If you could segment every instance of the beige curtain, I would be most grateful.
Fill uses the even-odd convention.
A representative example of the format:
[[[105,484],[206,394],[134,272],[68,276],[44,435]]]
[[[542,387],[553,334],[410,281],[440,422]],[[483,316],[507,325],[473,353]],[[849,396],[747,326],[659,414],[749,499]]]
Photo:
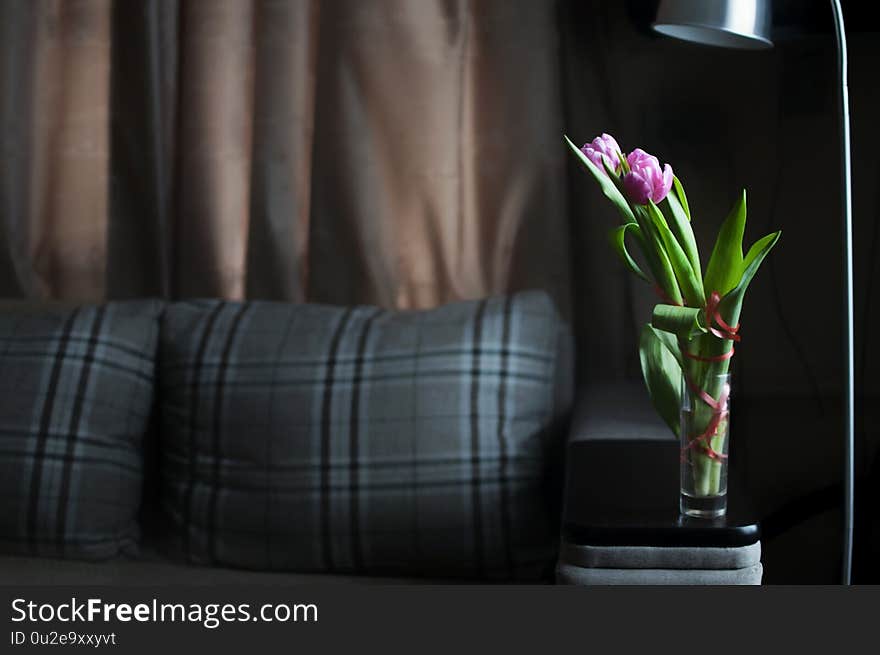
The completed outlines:
[[[2,214],[0,269],[2,295],[80,299],[150,295],[252,297],[418,307],[525,287],[546,287],[565,308],[570,292],[562,100],[558,18],[555,3],[497,0],[13,0],[0,3],[3,143],[0,195]]]

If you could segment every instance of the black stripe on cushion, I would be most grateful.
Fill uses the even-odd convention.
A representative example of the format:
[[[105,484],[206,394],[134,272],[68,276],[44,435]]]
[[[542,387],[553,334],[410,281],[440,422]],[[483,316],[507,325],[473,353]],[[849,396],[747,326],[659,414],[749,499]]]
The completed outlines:
[[[87,346],[87,351],[82,362],[75,400],[67,435],[65,454],[66,459],[63,466],[60,495],[57,511],[57,535],[65,535],[69,513],[71,479],[75,462],[74,456],[77,437],[82,427],[81,422],[83,414],[83,409],[89,397],[89,378],[93,368],[94,359],[106,311],[106,307],[99,307],[96,312]],[[62,556],[64,551],[62,544]]]
[[[189,382],[190,390],[189,398],[191,402],[188,417],[188,451],[190,467],[190,474],[187,479],[187,484],[183,499],[184,525],[189,525],[189,517],[192,510],[194,487],[196,479],[197,451],[197,425],[201,384],[202,364],[205,352],[212,333],[215,322],[224,308],[225,304],[221,302],[217,302],[206,317],[198,344]],[[191,533],[188,529],[184,536],[184,548],[188,556],[191,551]]]
[[[474,555],[474,564],[476,576],[481,578],[485,576],[485,565],[483,560],[484,540],[480,486],[482,481],[480,447],[480,409],[479,405],[480,391],[479,385],[481,378],[480,364],[483,328],[483,318],[486,307],[486,302],[482,301],[477,304],[473,320],[472,355],[470,383],[470,425],[472,478],[471,476]]]
[[[61,329],[61,335],[52,357],[51,372],[47,390],[43,399],[39,429],[36,437],[35,452],[32,464],[30,492],[28,497],[27,524],[26,537],[31,550],[36,552],[38,537],[38,520],[40,516],[40,493],[45,452],[50,422],[55,406],[54,402],[59,379],[65,360],[65,354],[70,334],[78,314],[78,309],[70,312]],[[19,417],[12,417],[9,421],[21,420]]]
[[[321,392],[322,396],[321,424],[321,453],[320,464],[321,476],[320,499],[321,523],[321,538],[323,569],[333,571],[336,567],[333,554],[331,528],[330,457],[330,448],[332,443],[331,424],[331,415],[336,359],[341,341],[352,315],[352,310],[348,309],[343,312],[335,329],[329,348],[326,365],[326,375]]]
[[[210,552],[210,558],[213,562],[217,558],[214,551],[215,543],[214,535],[217,507],[217,497],[221,479],[220,464],[223,458],[223,436],[224,422],[223,411],[227,405],[224,393],[224,384],[226,377],[226,371],[231,351],[243,317],[247,309],[247,305],[242,305],[236,308],[228,331],[226,335],[221,358],[221,364],[217,371],[218,383],[215,390],[213,429],[214,433],[214,440],[212,450],[213,469],[211,482],[209,489],[207,541]]]

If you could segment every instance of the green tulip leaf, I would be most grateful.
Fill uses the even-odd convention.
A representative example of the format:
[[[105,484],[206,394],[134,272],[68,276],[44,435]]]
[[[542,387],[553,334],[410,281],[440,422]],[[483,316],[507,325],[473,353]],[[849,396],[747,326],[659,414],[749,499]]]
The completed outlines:
[[[765,258],[776,244],[781,236],[781,231],[776,231],[755,242],[749,250],[744,261],[744,271],[736,287],[723,298],[719,306],[719,310],[726,322],[732,325],[738,324],[743,299],[745,292]]]
[[[683,299],[670,262],[665,252],[662,249],[655,253],[658,261],[657,266],[660,274],[655,274],[655,280],[658,286],[664,293],[666,297],[674,303],[679,304],[683,304]]]
[[[681,363],[679,349],[673,336],[656,329],[647,323],[641,332],[639,347],[640,360],[643,377],[653,405],[660,416],[676,436],[680,433],[680,425]]]
[[[566,136],[564,136],[565,141],[584,167],[593,177],[599,185],[603,193],[612,203],[617,209],[625,223],[631,223],[636,222],[632,210],[621,192],[617,187],[610,176],[607,175],[590,161],[578,147]]]
[[[673,176],[673,191],[683,210],[689,222],[691,219],[691,215],[687,198],[683,186],[677,176]]]
[[[628,231],[633,233],[644,251],[643,240],[640,229],[637,223],[625,223],[613,229],[610,233],[610,237],[612,245],[615,250],[630,270],[645,281],[650,281],[648,277],[641,269],[631,256],[627,250],[625,242],[626,235]]]
[[[743,271],[743,264],[742,243],[746,220],[746,193],[744,189],[742,195],[729,214],[720,228],[707,268],[704,280],[704,288],[710,293],[716,291],[723,296],[729,293],[740,281]]]
[[[767,235],[753,244],[744,258],[744,273],[742,278],[736,289],[748,285],[754,276],[763,260],[770,251],[776,244],[781,236],[781,230],[780,230]]]
[[[708,329],[703,325],[704,315],[703,307],[686,307],[664,304],[659,304],[654,307],[651,325],[657,329],[674,335],[680,339],[689,341],[694,337],[706,333]]]
[[[702,284],[702,274],[698,248],[690,222],[690,218],[675,194],[669,193],[661,204],[661,208],[672,232],[686,254],[692,269]]]
[[[657,285],[663,292],[668,300],[676,304],[683,304],[683,300],[673,267],[663,245],[662,240],[649,215],[646,207],[636,206],[634,210],[634,215],[638,223],[644,243],[644,254]]]
[[[705,304],[705,296],[701,279],[696,274],[689,260],[687,255],[670,229],[662,213],[654,202],[649,200],[647,207],[647,212],[660,239],[683,295],[689,305],[698,307]]]

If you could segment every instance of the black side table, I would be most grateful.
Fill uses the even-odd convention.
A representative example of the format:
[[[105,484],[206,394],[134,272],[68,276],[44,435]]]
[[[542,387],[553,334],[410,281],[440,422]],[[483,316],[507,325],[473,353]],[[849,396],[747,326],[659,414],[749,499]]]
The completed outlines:
[[[557,582],[568,584],[761,584],[759,527],[736,477],[735,451],[731,458],[727,516],[716,519],[694,519],[681,516],[678,510],[679,480],[679,446],[664,427],[657,425],[655,433],[643,421],[629,434],[639,434],[638,438],[610,437],[607,428],[587,434],[576,434],[568,445],[565,499],[560,557],[557,569]],[[631,422],[651,415],[637,412],[627,417],[617,416],[613,422],[615,433]]]

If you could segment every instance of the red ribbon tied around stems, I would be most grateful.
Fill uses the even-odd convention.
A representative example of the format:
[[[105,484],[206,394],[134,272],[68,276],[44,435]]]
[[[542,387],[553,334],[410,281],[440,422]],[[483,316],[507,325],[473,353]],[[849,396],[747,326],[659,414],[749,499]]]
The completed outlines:
[[[742,339],[738,333],[740,328],[739,324],[731,327],[723,318],[719,310],[721,296],[719,292],[713,291],[707,301],[705,312],[707,329],[710,333],[719,338],[738,342]],[[718,362],[728,360],[734,355],[735,350],[732,345],[729,351],[718,356],[706,357],[691,353],[682,348],[684,356],[694,360],[706,362]]]
[[[719,306],[722,299],[719,291],[713,291],[707,301],[705,313],[707,326],[708,330],[714,335],[722,339],[727,339],[739,342],[742,338],[738,333],[740,328],[739,324],[732,326],[725,322],[719,310]],[[715,325],[719,326],[716,329]]]
[[[725,454],[715,451],[711,445],[711,439],[717,430],[719,425],[729,414],[728,403],[730,388],[729,384],[725,384],[720,397],[716,400],[704,390],[697,386],[691,379],[687,377],[687,383],[691,390],[696,394],[713,410],[712,417],[705,431],[690,441],[684,451],[701,444],[705,454],[711,459],[719,461],[728,458]],[[738,334],[740,325],[730,326],[722,317],[719,308],[721,300],[721,294],[717,291],[712,291],[707,302],[705,312],[707,328],[711,334],[719,338],[739,342],[742,337]],[[718,362],[728,360],[734,355],[735,350],[732,345],[730,350],[718,356],[705,357],[691,353],[682,347],[683,354],[690,359],[707,362]]]
[[[730,392],[730,385],[725,383],[720,398],[716,400],[697,386],[690,379],[686,379],[689,387],[708,405],[713,409],[712,417],[704,432],[691,440],[683,450],[688,450],[700,445],[705,455],[714,460],[720,461],[726,459],[727,455],[714,450],[711,445],[711,439],[715,434],[722,420],[729,416],[729,407],[728,403]]]

